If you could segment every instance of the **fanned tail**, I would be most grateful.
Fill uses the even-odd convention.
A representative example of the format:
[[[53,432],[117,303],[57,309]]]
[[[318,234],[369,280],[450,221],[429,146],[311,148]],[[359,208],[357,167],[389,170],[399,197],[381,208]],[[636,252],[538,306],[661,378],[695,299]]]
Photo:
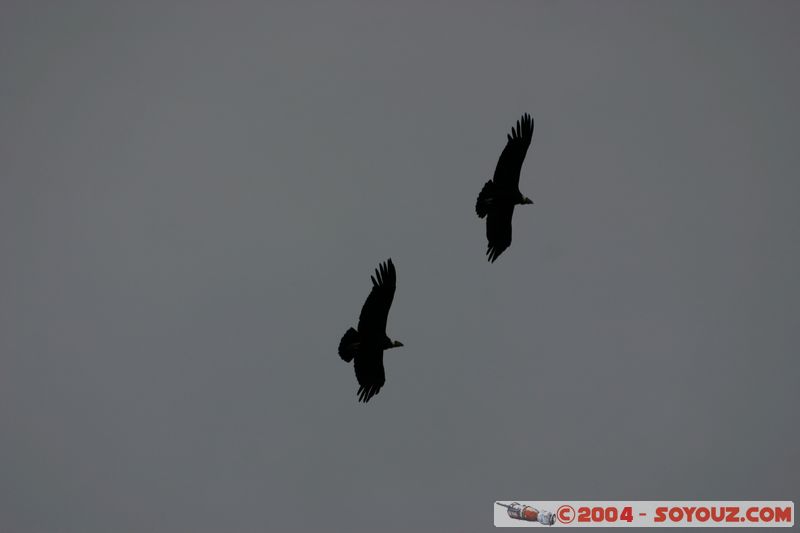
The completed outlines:
[[[477,199],[476,206],[476,212],[479,218],[484,218],[488,213],[492,206],[494,189],[494,182],[489,179],[483,187]]]
[[[360,341],[359,333],[352,327],[346,331],[341,340],[338,349],[338,355],[345,361],[350,363],[357,353]]]

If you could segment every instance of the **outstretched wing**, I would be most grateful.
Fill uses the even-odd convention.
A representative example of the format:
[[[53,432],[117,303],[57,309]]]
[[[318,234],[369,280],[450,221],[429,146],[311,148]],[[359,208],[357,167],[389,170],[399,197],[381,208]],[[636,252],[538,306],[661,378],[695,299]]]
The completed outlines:
[[[498,161],[493,178],[494,183],[503,187],[511,187],[518,188],[521,168],[532,139],[534,124],[530,115],[525,113],[512,129],[512,133],[507,135],[508,139],[507,143]]]
[[[359,402],[368,402],[374,395],[378,394],[385,382],[385,376],[383,364],[383,350],[378,348],[374,348],[358,354],[354,360],[354,366],[357,379],[360,386],[358,392]]]
[[[505,207],[490,211],[487,217],[486,228],[488,243],[487,255],[490,262],[494,262],[500,254],[510,246],[512,238],[512,219],[514,208],[513,204],[509,207]]]
[[[396,271],[391,258],[378,266],[375,276],[371,276],[373,287],[362,308],[360,315],[358,329],[360,335],[367,339],[374,339],[382,342],[386,334],[386,326],[389,310],[391,306],[396,286]]]

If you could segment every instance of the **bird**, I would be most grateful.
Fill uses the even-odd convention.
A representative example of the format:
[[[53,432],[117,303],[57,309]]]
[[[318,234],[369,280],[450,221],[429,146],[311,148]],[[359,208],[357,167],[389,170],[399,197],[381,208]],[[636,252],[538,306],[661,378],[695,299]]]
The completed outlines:
[[[488,248],[486,254],[492,263],[510,246],[512,238],[512,216],[516,205],[534,204],[532,200],[522,194],[519,189],[519,181],[521,168],[532,139],[534,123],[530,115],[525,113],[512,129],[512,133],[507,135],[507,143],[500,156],[492,179],[486,182],[478,196],[476,204],[476,212],[479,218],[486,218],[486,234],[488,241]]]
[[[373,286],[361,310],[357,329],[350,327],[341,338],[338,349],[339,357],[346,362],[354,361],[355,374],[359,385],[357,401],[366,403],[374,396],[379,393],[385,382],[385,375],[383,363],[384,350],[405,346],[400,342],[389,338],[386,334],[386,327],[389,310],[392,304],[396,286],[396,270],[391,258],[380,264],[371,278]]]

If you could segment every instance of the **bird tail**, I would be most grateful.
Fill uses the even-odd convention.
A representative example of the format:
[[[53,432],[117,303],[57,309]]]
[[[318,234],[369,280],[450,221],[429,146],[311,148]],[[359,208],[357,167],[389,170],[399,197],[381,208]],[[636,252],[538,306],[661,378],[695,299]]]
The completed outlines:
[[[341,340],[338,349],[338,353],[342,360],[349,363],[355,356],[359,346],[360,338],[358,332],[352,327],[346,331]]]
[[[486,183],[479,194],[476,204],[476,212],[479,218],[484,218],[488,213],[491,208],[494,190],[494,182],[490,180],[486,182]]]

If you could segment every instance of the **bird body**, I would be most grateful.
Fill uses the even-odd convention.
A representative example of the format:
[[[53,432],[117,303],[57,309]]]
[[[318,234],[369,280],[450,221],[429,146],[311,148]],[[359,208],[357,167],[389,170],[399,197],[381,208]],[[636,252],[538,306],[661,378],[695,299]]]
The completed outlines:
[[[386,334],[386,325],[396,286],[396,270],[390,258],[387,262],[380,264],[374,276],[372,276],[373,287],[362,308],[357,329],[351,327],[344,334],[339,344],[338,354],[346,362],[353,361],[356,377],[360,386],[358,392],[359,402],[367,402],[380,391],[385,382],[385,373],[383,363],[383,350],[404,346],[400,342],[391,340]]]
[[[532,139],[534,126],[532,118],[526,113],[517,121],[516,126],[508,136],[508,141],[498,161],[493,178],[486,183],[480,192],[476,204],[476,212],[479,218],[486,218],[486,232],[488,243],[487,255],[490,262],[494,262],[500,254],[511,245],[512,227],[511,222],[515,206],[534,203],[521,193],[518,186],[522,164]]]

